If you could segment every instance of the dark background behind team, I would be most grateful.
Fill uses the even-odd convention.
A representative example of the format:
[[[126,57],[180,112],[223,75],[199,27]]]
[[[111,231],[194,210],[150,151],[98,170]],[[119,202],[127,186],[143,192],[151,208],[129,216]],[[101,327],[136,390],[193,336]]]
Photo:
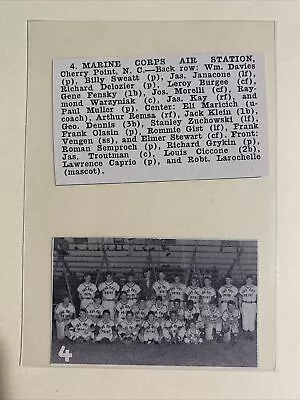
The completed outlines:
[[[57,304],[66,295],[70,295],[77,311],[80,303],[77,290],[78,285],[83,281],[84,274],[90,274],[92,282],[98,284],[105,280],[105,273],[109,270],[113,275],[114,280],[122,287],[126,283],[128,273],[132,272],[138,285],[145,290],[144,283],[144,271],[150,268],[152,284],[158,277],[158,272],[163,271],[166,275],[165,279],[172,283],[175,275],[179,275],[182,283],[189,285],[192,277],[197,277],[199,287],[203,286],[204,277],[209,275],[213,287],[217,290],[224,284],[224,279],[227,274],[232,275],[234,286],[241,287],[247,274],[257,275],[257,241],[205,240],[157,239],[123,238],[55,238],[53,245],[53,305]]]

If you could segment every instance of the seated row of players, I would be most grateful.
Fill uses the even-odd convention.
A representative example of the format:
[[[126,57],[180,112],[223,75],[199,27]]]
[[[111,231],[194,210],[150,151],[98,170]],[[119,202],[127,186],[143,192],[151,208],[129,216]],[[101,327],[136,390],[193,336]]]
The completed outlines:
[[[126,293],[122,292],[120,301],[117,305],[114,319],[111,318],[110,311],[106,309],[99,313],[94,312],[88,313],[89,309],[81,309],[78,318],[72,318],[76,311],[67,296],[57,307],[55,311],[58,338],[67,337],[75,341],[86,341],[91,340],[99,342],[103,340],[113,342],[117,339],[126,342],[133,342],[137,340],[143,343],[160,343],[164,340],[170,343],[177,343],[181,342],[195,344],[202,343],[204,338],[208,341],[213,341],[214,335],[219,342],[223,333],[224,340],[228,342],[231,338],[234,344],[238,334],[240,313],[234,301],[229,301],[226,309],[222,315],[216,301],[211,301],[209,305],[201,311],[192,301],[188,301],[185,310],[180,304],[180,299],[175,299],[173,306],[168,310],[163,303],[161,296],[158,296],[149,310],[146,301],[142,299],[130,309]],[[71,312],[62,314],[60,305]],[[100,298],[96,297],[95,302],[101,308]]]
[[[225,276],[225,285],[221,286],[217,292],[211,285],[211,281],[210,277],[204,277],[204,287],[199,287],[197,278],[192,277],[189,287],[180,281],[180,276],[175,276],[173,284],[166,281],[164,272],[159,272],[159,279],[152,284],[151,281],[151,270],[146,270],[143,282],[139,285],[135,282],[133,274],[129,273],[127,283],[121,288],[113,279],[112,274],[108,272],[105,281],[100,283],[98,287],[92,283],[90,275],[85,276],[85,281],[79,285],[77,290],[81,301],[80,308],[86,308],[92,303],[98,291],[102,298],[102,307],[110,311],[111,318],[114,318],[116,304],[119,298],[119,292],[126,292],[129,305],[131,306],[136,303],[139,297],[145,297],[148,306],[152,304],[154,300],[157,296],[161,296],[164,304],[168,307],[172,307],[175,299],[179,299],[182,307],[186,307],[188,301],[192,301],[196,307],[205,308],[213,300],[218,299],[218,304],[221,314],[227,309],[227,305],[229,301],[234,301],[239,308],[241,313],[243,329],[248,337],[252,337],[255,331],[257,294],[257,287],[253,282],[253,276],[247,275],[245,284],[239,289],[233,285],[231,276]]]

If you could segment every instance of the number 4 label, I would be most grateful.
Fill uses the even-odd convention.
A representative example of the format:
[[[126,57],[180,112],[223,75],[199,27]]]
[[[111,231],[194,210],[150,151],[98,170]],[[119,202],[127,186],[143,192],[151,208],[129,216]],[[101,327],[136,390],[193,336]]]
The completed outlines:
[[[64,358],[65,362],[69,363],[70,359],[71,357],[72,359],[72,353],[62,345],[60,349],[58,354],[60,358]]]

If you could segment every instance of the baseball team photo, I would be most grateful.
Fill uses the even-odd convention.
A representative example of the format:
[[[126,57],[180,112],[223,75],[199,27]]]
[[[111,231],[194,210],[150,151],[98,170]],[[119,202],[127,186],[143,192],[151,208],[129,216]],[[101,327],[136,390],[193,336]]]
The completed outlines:
[[[257,240],[201,240],[162,238],[98,238],[60,237],[53,239],[52,254],[52,269],[53,287],[51,364],[83,364],[216,367],[258,367],[257,347],[258,265]]]

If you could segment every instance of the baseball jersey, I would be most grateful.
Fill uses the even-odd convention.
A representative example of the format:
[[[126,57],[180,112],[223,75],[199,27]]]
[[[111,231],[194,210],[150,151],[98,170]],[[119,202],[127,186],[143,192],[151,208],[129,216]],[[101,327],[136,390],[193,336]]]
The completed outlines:
[[[114,327],[114,323],[111,319],[107,320],[104,320],[103,318],[98,321],[97,325],[99,328],[99,332],[101,332],[105,334],[112,334],[112,328]]]
[[[84,320],[77,318],[71,321],[71,324],[74,329],[74,331],[79,333],[82,332],[82,333],[86,331],[88,329],[93,325],[93,323],[90,319],[86,317]]]
[[[202,316],[203,314],[204,319],[209,322],[219,322],[221,319],[221,313],[219,309],[217,308],[216,307],[213,311],[209,308],[208,308],[204,310]]]
[[[204,318],[202,314],[201,315],[201,311],[198,315],[196,323],[199,324],[200,324],[204,322]]]
[[[143,328],[144,328],[146,332],[153,333],[157,333],[160,326],[159,322],[155,320],[151,322],[149,320],[145,320],[143,323]]]
[[[218,292],[221,298],[221,301],[225,301],[227,302],[231,300],[234,301],[238,293],[238,289],[234,286],[233,285],[227,286],[229,285],[225,285],[219,288]]]
[[[192,341],[197,341],[201,336],[201,331],[197,328],[188,328],[186,331],[185,336]]]
[[[201,288],[197,286],[198,287],[194,287],[190,286],[185,290],[185,292],[188,297],[188,301],[190,300],[194,302],[194,303],[198,303],[199,302],[200,292]]]
[[[141,292],[141,289],[137,284],[133,283],[127,283],[122,287],[122,291],[126,292],[129,300],[133,300],[137,298],[139,293]]]
[[[198,306],[196,305],[195,304],[191,310],[187,308],[184,313],[184,317],[186,320],[190,320],[194,318],[196,314],[200,314],[200,310]]]
[[[176,312],[176,313],[178,317],[178,318],[183,319],[184,317],[185,309],[182,307],[174,308],[176,307],[171,307],[169,310],[168,315],[169,313],[169,316],[172,311]]]
[[[140,321],[145,319],[149,312],[149,308],[147,306],[143,308],[138,304],[135,304],[132,309],[133,312],[135,316],[136,320]]]
[[[115,309],[118,313],[118,318],[124,320],[126,317],[126,313],[129,311],[131,311],[131,308],[128,302],[124,303],[120,301],[119,301],[116,306]]]
[[[256,302],[257,296],[257,286],[255,285],[245,285],[240,288],[239,292],[242,298],[242,301],[251,303],[252,302]]]
[[[232,324],[233,324],[237,323],[240,317],[240,313],[238,309],[236,308],[231,312],[230,312],[227,310],[226,309],[222,315],[222,320],[227,323]]]
[[[132,332],[138,329],[138,324],[136,320],[133,320],[129,321],[126,319],[120,323],[120,324],[123,329],[127,332]]]
[[[77,290],[83,299],[93,299],[97,290],[97,288],[95,284],[91,283],[88,284],[84,282],[79,285]]]
[[[151,310],[153,313],[154,311],[155,318],[156,318],[160,319],[164,317],[168,310],[166,305],[162,304],[159,308],[156,303],[152,305]]]
[[[66,308],[63,304],[64,303],[59,303],[56,307],[54,313],[58,315],[64,319],[71,319],[72,316],[75,312],[75,307],[70,302],[69,304]]]
[[[214,296],[215,298],[216,296],[216,292],[214,288],[210,287],[204,287],[200,289],[200,295],[203,301],[203,304],[208,304]]]
[[[168,292],[170,288],[170,283],[164,280],[162,281],[156,281],[153,285],[153,289],[155,292],[156,296],[162,296],[162,298],[164,298],[166,297]]]
[[[182,320],[178,319],[177,319],[173,321],[170,319],[166,321],[164,327],[172,332],[173,335],[177,333],[180,329],[184,327],[184,324]]]
[[[184,300],[184,296],[186,288],[186,285],[182,283],[175,283],[170,287],[169,292],[171,302],[172,301],[176,299],[180,299],[182,301]]]
[[[117,283],[113,281],[111,282],[105,282],[107,281],[100,283],[98,287],[99,292],[102,292],[103,300],[114,300],[116,296],[116,295],[120,288],[118,284]]]
[[[94,303],[90,303],[86,308],[87,313],[90,318],[94,319],[98,319],[102,316],[104,309],[102,305],[97,305]]]

